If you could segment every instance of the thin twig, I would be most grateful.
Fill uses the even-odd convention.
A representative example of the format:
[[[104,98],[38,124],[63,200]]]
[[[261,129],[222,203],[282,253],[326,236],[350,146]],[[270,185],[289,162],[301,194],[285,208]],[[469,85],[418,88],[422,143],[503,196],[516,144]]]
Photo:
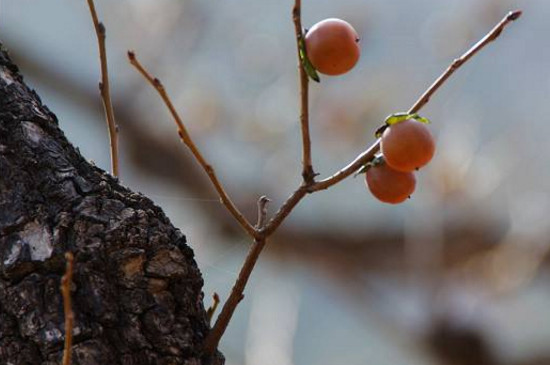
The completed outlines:
[[[71,357],[72,335],[74,319],[74,314],[72,310],[71,299],[71,288],[73,269],[74,256],[71,252],[67,252],[65,255],[67,262],[66,267],[66,271],[61,280],[61,286],[60,288],[62,293],[65,319],[65,338],[63,356],[62,365],[71,365]]]
[[[257,223],[255,227],[257,230],[262,228],[265,224],[267,217],[267,206],[268,204],[271,200],[266,196],[261,196],[258,201],[257,206],[258,204],[258,218]]]
[[[309,108],[308,104],[309,84],[309,79],[300,57],[300,44],[303,37],[303,30],[301,22],[301,0],[295,0],[295,4],[293,8],[292,15],[295,28],[295,33],[297,46],[298,64],[300,79],[300,119],[302,139],[302,163],[303,165],[302,174],[305,184],[310,185],[314,183],[315,174],[312,166],[310,133],[309,128]]]
[[[181,118],[172,103],[170,98],[160,80],[152,76],[141,64],[138,60],[134,52],[128,51],[128,57],[130,62],[140,73],[157,91],[170,112],[177,126],[179,135],[182,141],[189,149],[195,158],[207,174],[211,181],[220,198],[221,202],[229,211],[245,231],[252,237],[256,237],[257,232],[235,205],[226,192],[218,178],[212,166],[205,159],[195,144],[187,131]]]
[[[301,200],[301,199],[305,197],[309,191],[310,187],[303,184],[298,188],[294,191],[287,199],[266,225],[259,231],[267,237],[273,233]]]
[[[522,14],[521,10],[514,11],[511,11],[486,35],[475,44],[467,51],[452,63],[445,71],[425,92],[415,103],[409,110],[408,113],[417,113],[422,107],[428,103],[431,97],[448,78],[459,68],[466,62],[483,48],[497,38],[505,27],[511,22],[517,20]]]
[[[220,302],[220,300],[219,295],[215,292],[214,291],[212,298],[213,298],[213,302],[211,306],[207,309],[206,314],[208,323],[210,323],[215,312]]]
[[[106,33],[104,25],[98,19],[93,0],[87,0],[92,18],[98,42],[101,70],[101,82],[99,83],[99,87],[104,107],[110,143],[111,161],[112,172],[113,176],[118,177],[119,175],[118,139],[118,128],[115,119],[111,100],[108,74],[106,48],[105,43]]]
[[[266,243],[266,238],[255,239],[255,240],[251,247],[230,294],[221,311],[212,329],[205,340],[203,350],[204,354],[212,354],[217,348],[220,340],[225,331],[234,312],[238,304],[244,297],[243,293],[249,278],[254,267],[257,262],[258,258]]]
[[[502,31],[510,22],[514,21],[520,17],[522,13],[520,10],[510,12],[488,33],[461,56],[453,61],[451,64],[422,95],[409,110],[408,113],[416,113],[429,102],[431,97],[446,81],[453,73],[472,57],[487,45],[499,37]],[[381,141],[377,140],[365,151],[358,156],[350,163],[345,167],[331,176],[314,184],[310,190],[315,191],[326,189],[351,175],[372,159],[379,150]]]

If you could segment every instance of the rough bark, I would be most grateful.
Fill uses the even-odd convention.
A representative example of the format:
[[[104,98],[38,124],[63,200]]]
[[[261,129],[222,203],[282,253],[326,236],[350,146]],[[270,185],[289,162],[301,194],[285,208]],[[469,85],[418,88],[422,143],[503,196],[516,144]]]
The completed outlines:
[[[89,365],[104,364],[222,364],[223,358],[219,353],[212,359],[200,359],[200,346],[209,329],[206,318],[201,292],[203,281],[185,237],[149,199],[122,186],[108,174],[87,162],[67,140],[59,128],[55,115],[42,104],[38,95],[24,84],[18,70],[2,46],[0,53],[0,364],[60,364],[64,337],[64,319],[61,294],[59,288],[65,265],[64,254],[68,250],[75,254],[74,284],[72,294],[75,316],[73,364]]]

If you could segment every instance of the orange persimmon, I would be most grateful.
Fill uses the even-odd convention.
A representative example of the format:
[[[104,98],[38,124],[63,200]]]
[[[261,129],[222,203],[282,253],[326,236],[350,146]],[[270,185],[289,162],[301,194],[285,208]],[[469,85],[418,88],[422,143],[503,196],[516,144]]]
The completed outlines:
[[[317,23],[306,33],[305,38],[306,53],[312,65],[321,73],[328,75],[338,75],[343,74],[352,69],[357,62],[360,56],[359,38],[357,33],[351,25],[345,21],[334,18],[328,18]]]
[[[397,204],[405,201],[414,192],[416,185],[416,179],[413,172],[402,172],[392,169],[386,162],[382,162],[369,167],[366,172],[366,184],[371,193],[379,200],[386,203]]]

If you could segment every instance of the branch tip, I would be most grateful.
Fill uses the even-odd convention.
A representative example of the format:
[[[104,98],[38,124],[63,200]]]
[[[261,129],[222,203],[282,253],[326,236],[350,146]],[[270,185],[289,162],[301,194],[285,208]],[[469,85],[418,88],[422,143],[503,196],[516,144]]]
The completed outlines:
[[[271,201],[272,200],[267,197],[267,196],[264,195],[259,198],[259,203],[265,204]]]
[[[213,300],[213,302],[211,306],[207,309],[206,314],[208,322],[210,323],[215,312],[220,302],[220,300],[219,296],[215,291],[212,296]]]
[[[508,12],[507,19],[511,21],[514,21],[518,19],[522,14],[523,13],[522,10],[518,10],[520,9],[513,11]]]
[[[109,139],[111,159],[111,172],[114,177],[119,177],[118,137],[115,124],[116,125],[112,103],[110,93],[106,51],[105,42],[105,26],[98,19],[93,0],[88,0],[88,4],[98,43],[99,54],[101,73],[100,92],[103,103],[109,135]]]
[[[271,200],[266,196],[264,195],[259,198],[257,203],[258,209],[258,218],[257,223],[255,227],[256,228],[255,233],[257,234],[259,229],[263,228],[265,224],[267,216],[267,205]]]

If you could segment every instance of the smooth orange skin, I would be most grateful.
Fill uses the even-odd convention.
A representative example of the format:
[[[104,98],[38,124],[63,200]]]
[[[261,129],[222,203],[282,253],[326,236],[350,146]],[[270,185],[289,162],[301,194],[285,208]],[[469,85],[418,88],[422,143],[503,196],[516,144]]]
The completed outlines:
[[[428,163],[434,155],[435,151],[435,143],[434,139],[426,125],[413,119],[409,119],[392,125],[383,132],[381,140],[381,151],[387,164],[396,170],[404,172],[409,172],[420,168]]]
[[[306,34],[305,39],[306,53],[313,66],[321,73],[328,75],[338,75],[346,73],[353,68],[359,59],[360,55],[359,38],[357,33],[350,24],[342,20],[334,18],[329,18],[315,24]]]
[[[368,169],[366,173],[366,184],[371,193],[379,200],[385,203],[393,204],[397,204],[402,202],[409,198],[414,191],[416,186],[416,179],[414,173],[410,172],[401,172],[393,169],[385,163],[374,166]]]

